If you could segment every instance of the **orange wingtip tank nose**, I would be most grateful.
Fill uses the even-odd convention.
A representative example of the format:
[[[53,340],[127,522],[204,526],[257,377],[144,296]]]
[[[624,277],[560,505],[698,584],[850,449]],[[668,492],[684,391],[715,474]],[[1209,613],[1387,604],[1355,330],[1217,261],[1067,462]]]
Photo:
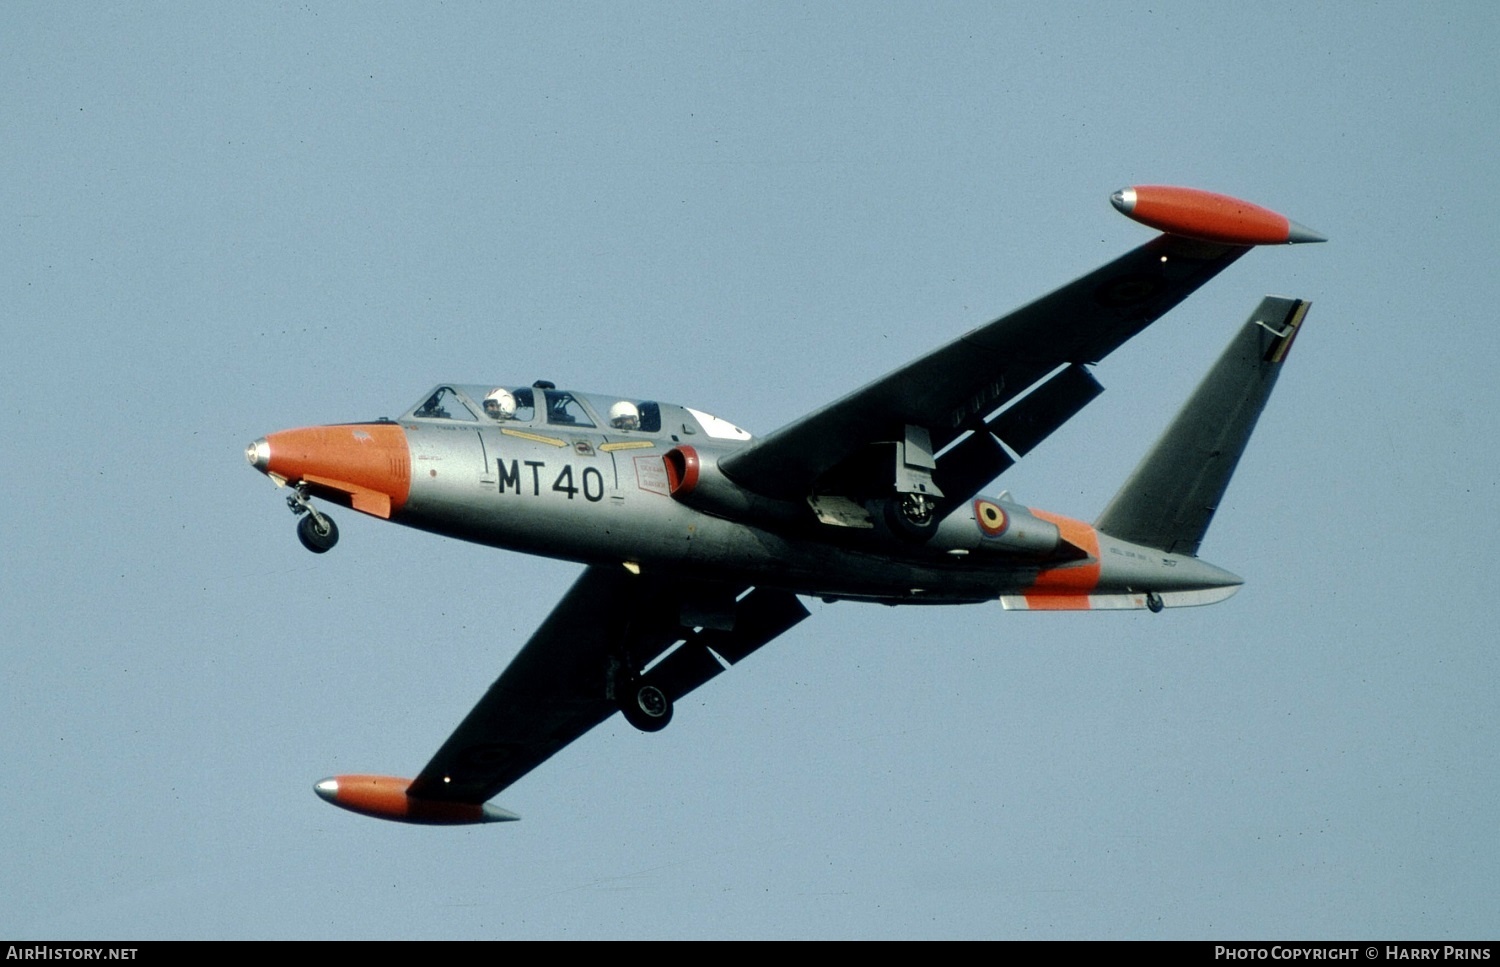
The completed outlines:
[[[513,821],[520,819],[517,814],[488,803],[445,802],[412,797],[406,794],[412,780],[398,777],[369,775],[342,775],[325,779],[315,784],[315,792],[327,802],[351,811],[376,818],[424,825],[458,825]]]
[[[404,430],[399,425],[375,423],[312,427],[274,432],[250,444],[246,452],[248,463],[280,482],[308,483],[317,495],[330,498],[376,517],[388,518],[405,504],[410,492],[410,454]]]
[[[1317,242],[1326,241],[1325,237],[1269,209],[1229,196],[1191,188],[1155,185],[1147,185],[1121,189],[1110,197],[1115,208],[1132,219],[1167,233],[1202,240],[1244,246]]]

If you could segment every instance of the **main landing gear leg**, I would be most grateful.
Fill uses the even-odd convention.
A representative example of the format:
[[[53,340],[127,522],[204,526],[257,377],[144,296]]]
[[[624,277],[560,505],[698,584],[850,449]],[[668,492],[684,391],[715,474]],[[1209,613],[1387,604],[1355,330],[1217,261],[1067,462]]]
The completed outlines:
[[[660,685],[642,679],[642,658],[638,653],[639,637],[627,628],[623,630],[607,658],[604,697],[618,707],[627,722],[642,732],[654,733],[665,729],[673,718],[673,700]]]
[[[319,512],[311,502],[304,486],[297,486],[287,498],[288,505],[292,512],[300,517],[297,527],[297,536],[305,548],[314,553],[324,553],[336,544],[339,536],[337,526],[331,518]]]
[[[648,682],[642,682],[636,672],[631,672],[629,664],[617,656],[609,660],[609,689],[605,694],[619,706],[619,714],[624,715],[625,720],[641,732],[661,732],[672,719],[672,701],[661,688]]]

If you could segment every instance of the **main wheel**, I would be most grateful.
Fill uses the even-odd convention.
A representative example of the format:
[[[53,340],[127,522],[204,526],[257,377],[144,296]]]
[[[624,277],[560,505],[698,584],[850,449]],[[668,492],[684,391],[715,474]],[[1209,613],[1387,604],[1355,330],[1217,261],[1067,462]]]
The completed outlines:
[[[938,527],[937,503],[930,495],[908,493],[896,495],[885,502],[885,517],[888,525],[899,538],[914,543],[923,543],[929,540]]]
[[[673,713],[673,706],[671,701],[659,687],[650,684],[632,683],[621,701],[621,709],[624,716],[631,725],[644,732],[654,732],[662,730],[670,723]]]
[[[337,527],[332,518],[324,516],[321,523],[310,513],[300,519],[297,526],[297,534],[304,547],[315,553],[325,553],[337,543],[339,536]]]

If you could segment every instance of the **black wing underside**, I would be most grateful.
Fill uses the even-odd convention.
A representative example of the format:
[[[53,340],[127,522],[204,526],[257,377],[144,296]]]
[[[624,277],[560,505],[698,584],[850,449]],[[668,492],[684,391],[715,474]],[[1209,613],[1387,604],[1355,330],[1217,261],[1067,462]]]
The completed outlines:
[[[1083,367],[1097,362],[1155,321],[1246,252],[1247,248],[1162,235],[1099,269],[1006,316],[973,331],[833,403],[762,438],[720,461],[722,471],[742,486],[769,497],[799,501],[820,490],[820,482],[869,444],[900,439],[908,426],[926,428],[934,453],[959,441],[937,460],[935,478],[949,506],[965,501],[1027,451],[1072,416],[1102,390]],[[1036,385],[1036,389],[997,417],[991,415]]]
[[[674,579],[635,575],[621,568],[592,567],[584,572],[506,669],[413,782],[407,794],[434,801],[481,803],[497,794],[617,711],[615,688],[633,680],[654,684],[675,701],[802,620],[809,613],[792,593],[695,584]],[[676,644],[676,648],[641,675],[639,670]]]

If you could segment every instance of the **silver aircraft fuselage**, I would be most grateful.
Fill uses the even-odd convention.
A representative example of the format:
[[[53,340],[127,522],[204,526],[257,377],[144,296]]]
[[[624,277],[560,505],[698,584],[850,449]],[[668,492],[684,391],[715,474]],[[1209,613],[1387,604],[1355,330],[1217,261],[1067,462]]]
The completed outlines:
[[[1022,599],[1041,609],[1055,596],[1089,595],[1094,607],[1142,607],[1148,592],[1171,594],[1174,603],[1211,603],[1233,594],[1241,579],[1194,557],[1128,544],[1075,520],[1021,506],[1003,495],[970,500],[943,519],[930,539],[919,545],[896,539],[876,514],[845,506],[843,523],[830,525],[807,506],[761,498],[755,507],[760,525],[729,518],[731,501],[714,497],[714,486],[732,492],[717,463],[752,441],[750,434],[697,410],[648,400],[645,405],[661,415],[648,428],[613,428],[604,418],[611,396],[536,388],[568,400],[569,411],[536,407],[531,418],[489,419],[482,410],[484,387],[442,383],[397,421],[307,428],[272,434],[249,447],[250,463],[274,477],[305,482],[311,494],[410,527],[485,545],[599,566],[622,566],[667,573],[679,578],[750,584],[828,599],[941,604]],[[674,474],[673,457],[691,454],[690,470]]]

